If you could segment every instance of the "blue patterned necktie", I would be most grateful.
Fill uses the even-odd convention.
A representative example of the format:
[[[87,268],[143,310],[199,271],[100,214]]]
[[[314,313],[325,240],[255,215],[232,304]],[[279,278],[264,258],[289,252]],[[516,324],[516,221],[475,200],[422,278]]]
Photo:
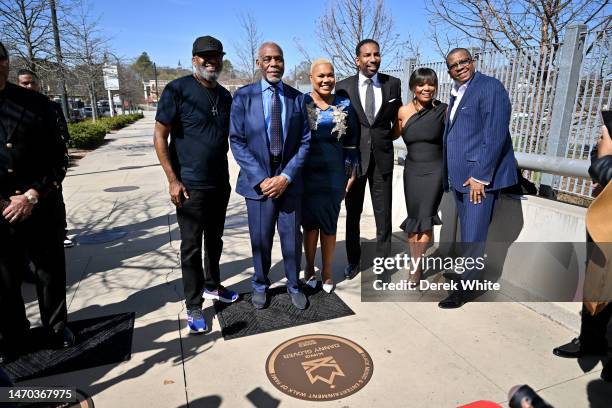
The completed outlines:
[[[276,85],[271,86],[272,91],[271,112],[270,141],[270,151],[272,156],[276,157],[280,155],[282,151],[282,124],[281,113],[282,109],[278,89]]]

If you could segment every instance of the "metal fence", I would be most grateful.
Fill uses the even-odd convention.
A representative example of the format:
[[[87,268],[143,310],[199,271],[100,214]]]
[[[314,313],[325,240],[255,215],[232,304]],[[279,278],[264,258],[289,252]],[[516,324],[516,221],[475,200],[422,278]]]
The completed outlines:
[[[516,152],[588,160],[590,151],[598,138],[601,121],[599,113],[602,109],[611,109],[612,67],[610,60],[612,53],[612,30],[597,32],[587,32],[585,25],[568,28],[563,44],[518,49],[474,51],[479,71],[499,79],[507,88],[513,107],[510,129]],[[416,67],[428,67],[436,71],[439,80],[438,99],[448,102],[453,82],[449,75],[444,61],[422,63],[414,58],[406,62],[402,70],[384,71],[402,79],[404,99],[411,100],[411,94],[407,87],[409,76]],[[526,176],[538,184],[563,192],[590,197],[591,184],[588,178],[554,176],[533,172],[526,172]]]
[[[589,33],[585,38],[586,45],[582,54],[582,61],[580,69],[580,74],[572,111],[573,115],[565,155],[568,158],[589,160],[589,153],[600,135],[599,126],[602,125],[600,111],[612,108],[612,64],[610,60],[612,53],[612,30],[606,31]],[[558,190],[567,192],[590,196],[591,184],[589,179],[561,177],[559,181]]]

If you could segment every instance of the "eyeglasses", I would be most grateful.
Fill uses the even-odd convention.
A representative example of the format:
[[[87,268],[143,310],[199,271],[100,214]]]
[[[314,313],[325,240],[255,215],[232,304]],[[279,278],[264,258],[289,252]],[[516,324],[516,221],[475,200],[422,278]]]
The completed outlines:
[[[473,59],[467,58],[456,63],[448,66],[448,70],[451,71],[455,71],[464,67],[472,63],[473,61]]]

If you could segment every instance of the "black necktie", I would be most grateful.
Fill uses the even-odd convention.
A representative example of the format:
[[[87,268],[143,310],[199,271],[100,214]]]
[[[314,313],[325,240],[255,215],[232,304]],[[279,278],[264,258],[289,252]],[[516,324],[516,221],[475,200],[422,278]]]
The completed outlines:
[[[281,117],[282,109],[277,86],[273,85],[272,84],[271,89],[273,93],[271,104],[271,115],[270,138],[270,151],[272,156],[276,157],[280,155],[282,151],[282,121]]]
[[[366,85],[367,84],[365,101],[365,105],[366,109],[365,110],[366,116],[371,126],[373,124],[375,117],[375,102],[373,86],[373,82],[371,78],[369,78],[365,80]]]

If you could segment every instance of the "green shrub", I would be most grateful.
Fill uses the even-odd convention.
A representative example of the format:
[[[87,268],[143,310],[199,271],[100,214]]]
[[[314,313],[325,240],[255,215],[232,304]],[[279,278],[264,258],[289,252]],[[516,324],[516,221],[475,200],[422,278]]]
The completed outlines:
[[[106,117],[98,119],[95,123],[90,120],[77,123],[72,123],[68,125],[70,136],[70,140],[69,147],[83,149],[92,149],[97,147],[103,142],[105,135],[111,131],[120,129],[134,122],[139,119],[143,118],[143,114],[134,114],[130,115],[123,115],[112,117]]]
[[[90,121],[81,122],[67,125],[70,135],[70,147],[82,149],[93,149],[101,144],[107,132],[106,127]]]

